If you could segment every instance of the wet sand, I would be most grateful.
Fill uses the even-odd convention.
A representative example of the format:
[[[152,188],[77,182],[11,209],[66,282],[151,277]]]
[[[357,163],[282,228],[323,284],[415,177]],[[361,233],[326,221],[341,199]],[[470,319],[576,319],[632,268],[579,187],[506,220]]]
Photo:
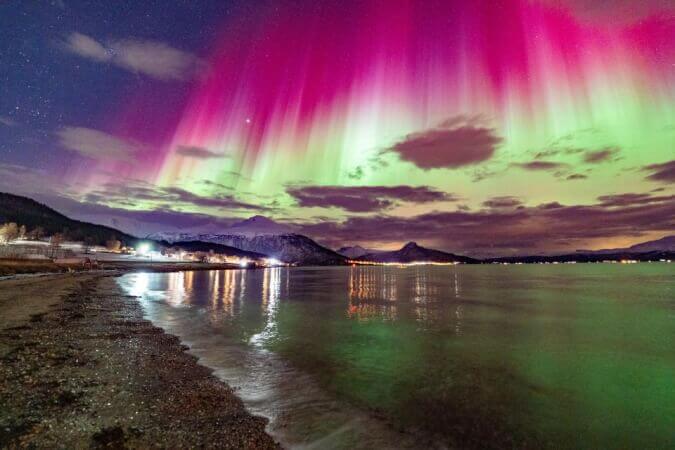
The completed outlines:
[[[122,294],[111,276],[85,274],[41,277],[30,279],[0,281],[0,390],[0,448],[67,448],[145,448],[149,447],[274,448],[279,447],[265,431],[265,419],[250,415],[233,390],[213,376],[210,370],[198,364],[196,358],[188,354],[177,338],[143,320],[143,312],[136,299]]]

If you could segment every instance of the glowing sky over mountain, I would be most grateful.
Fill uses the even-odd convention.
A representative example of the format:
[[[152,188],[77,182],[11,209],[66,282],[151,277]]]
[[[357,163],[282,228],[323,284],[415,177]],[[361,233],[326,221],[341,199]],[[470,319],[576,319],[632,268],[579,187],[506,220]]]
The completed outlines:
[[[671,2],[586,1],[582,0],[428,1],[387,1],[230,3],[227,9],[184,19],[195,22],[171,36],[179,10],[164,25],[154,22],[140,34],[130,29],[63,26],[47,46],[68,64],[97,67],[116,77],[113,88],[89,85],[80,88],[98,92],[81,100],[92,114],[80,122],[66,116],[49,123],[57,152],[66,154],[68,163],[52,171],[73,182],[60,189],[64,197],[91,205],[91,214],[111,213],[143,222],[143,214],[171,212],[199,216],[198,226],[208,226],[206,218],[230,219],[258,213],[296,224],[327,244],[357,243],[392,247],[413,238],[451,250],[503,252],[618,245],[661,236],[673,229],[672,183],[675,178],[675,21]],[[0,113],[7,123],[22,123],[14,98],[4,99]],[[596,213],[617,226],[600,233],[582,218]],[[547,236],[550,220],[588,232]],[[27,164],[6,150],[18,144],[5,138],[0,155],[7,164]],[[153,224],[184,226],[168,217],[153,219]],[[490,230],[508,223],[509,232]],[[462,230],[449,239],[445,229]],[[1,128],[16,134],[15,124]]]

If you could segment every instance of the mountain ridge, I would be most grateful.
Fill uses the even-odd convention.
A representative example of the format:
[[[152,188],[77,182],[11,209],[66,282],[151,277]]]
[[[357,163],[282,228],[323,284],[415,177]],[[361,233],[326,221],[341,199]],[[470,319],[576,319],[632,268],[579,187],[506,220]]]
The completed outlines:
[[[65,233],[68,239],[77,240],[93,239],[95,244],[104,245],[109,239],[116,239],[127,245],[136,244],[140,239],[111,227],[72,219],[45,205],[30,198],[13,194],[0,192],[0,224],[7,222],[13,222],[27,227],[29,231],[39,226],[48,234]]]
[[[446,263],[479,263],[479,260],[464,256],[433,249],[429,249],[421,246],[412,241],[405,244],[401,249],[392,251],[374,253],[370,253],[357,258],[357,260],[364,261],[384,263],[402,263],[423,262]]]

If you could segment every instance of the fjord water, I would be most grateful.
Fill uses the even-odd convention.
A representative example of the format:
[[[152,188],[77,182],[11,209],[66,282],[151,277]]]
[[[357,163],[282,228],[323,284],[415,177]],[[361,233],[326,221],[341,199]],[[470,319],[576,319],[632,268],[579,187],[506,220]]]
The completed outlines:
[[[183,340],[201,361],[237,390],[251,412],[270,418],[269,430],[287,446],[325,448],[674,448],[675,436],[675,265],[655,263],[628,265],[592,264],[562,265],[285,268],[156,274],[138,273],[120,277],[120,285],[143,304],[148,318]]]

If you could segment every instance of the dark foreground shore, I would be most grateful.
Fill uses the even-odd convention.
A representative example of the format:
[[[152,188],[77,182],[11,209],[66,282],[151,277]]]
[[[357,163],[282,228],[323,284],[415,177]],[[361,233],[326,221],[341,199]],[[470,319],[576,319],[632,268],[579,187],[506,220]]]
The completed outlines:
[[[181,448],[194,447],[225,448],[278,448],[277,444],[264,430],[266,420],[250,415],[231,389],[212,375],[210,370],[198,364],[176,337],[167,334],[143,319],[141,307],[135,299],[122,295],[112,277],[92,275],[65,276],[36,281],[0,282],[0,307],[19,301],[28,304],[0,320],[0,448],[136,448],[159,447]],[[31,309],[38,314],[26,314]]]

